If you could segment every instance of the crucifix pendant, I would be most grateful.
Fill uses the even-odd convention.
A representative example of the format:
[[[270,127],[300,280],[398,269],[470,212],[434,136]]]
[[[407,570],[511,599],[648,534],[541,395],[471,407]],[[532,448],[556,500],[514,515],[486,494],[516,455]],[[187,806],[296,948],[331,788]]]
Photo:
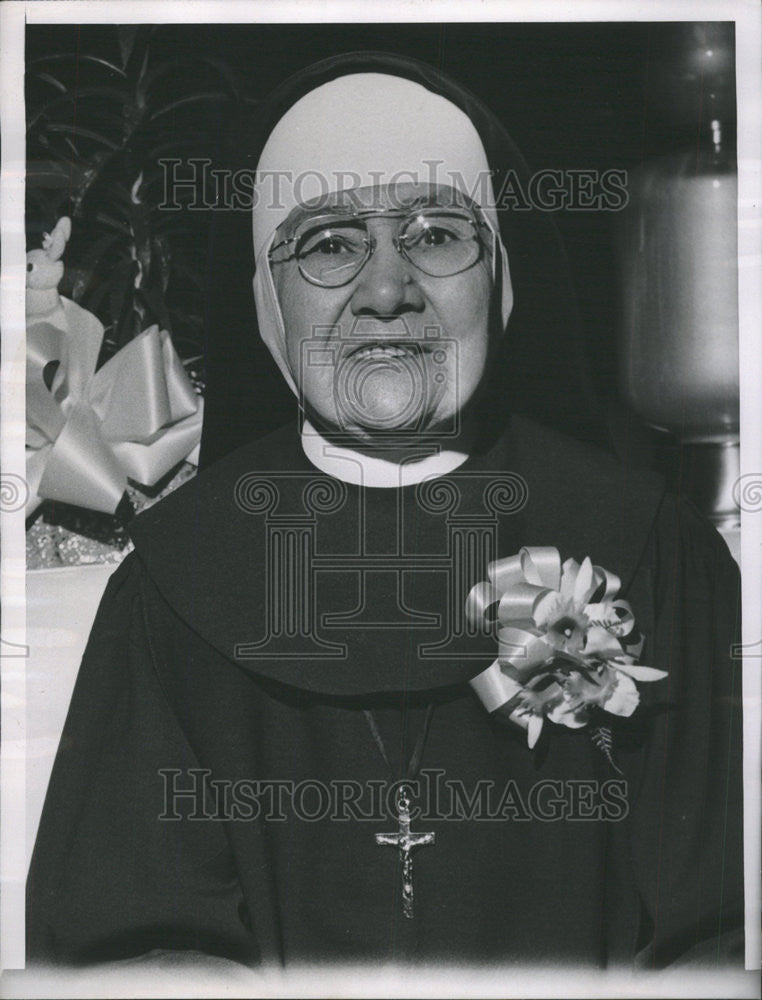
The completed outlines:
[[[413,866],[412,851],[416,847],[435,843],[435,833],[410,832],[410,801],[407,790],[404,786],[397,791],[396,804],[398,815],[399,831],[395,833],[375,833],[376,844],[397,847],[402,868],[402,891],[403,913],[406,918],[413,919]]]

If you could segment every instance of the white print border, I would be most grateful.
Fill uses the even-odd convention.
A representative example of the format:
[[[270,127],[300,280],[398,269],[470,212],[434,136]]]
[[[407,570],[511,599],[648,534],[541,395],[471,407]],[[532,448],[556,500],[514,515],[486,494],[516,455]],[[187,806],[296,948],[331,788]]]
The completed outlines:
[[[762,34],[757,0],[621,0],[581,0],[573,9],[563,0],[495,0],[468,8],[455,0],[400,0],[364,7],[353,0],[328,0],[316,7],[303,0],[267,0],[254,6],[249,0],[223,0],[213,6],[202,0],[55,0],[24,3],[16,0],[0,6],[0,45],[3,175],[0,187],[3,280],[0,284],[0,315],[3,337],[3,471],[23,474],[23,437],[15,434],[23,424],[23,387],[14,374],[18,359],[15,348],[23,337],[23,172],[23,26],[27,23],[251,23],[254,18],[261,24],[334,22],[645,21],[727,20],[736,24],[739,185],[739,298],[741,325],[741,467],[745,475],[762,469],[762,354],[758,345],[762,322],[761,187],[762,115],[760,107]],[[0,853],[2,967],[20,968],[19,927],[23,927],[23,897],[16,891],[26,875],[13,843],[23,838],[21,759],[25,751],[23,688],[3,657],[3,747],[0,762],[3,844]],[[187,963],[184,972],[155,968],[95,971],[88,981],[58,971],[37,980],[21,977],[3,984],[17,996],[98,994],[160,996],[186,994],[217,996],[219,983],[205,965]],[[746,968],[759,969],[760,853],[760,745],[762,689],[758,662],[745,657],[744,674],[747,910]],[[634,986],[629,977],[597,977],[574,970],[511,969],[512,995],[529,997],[630,995]],[[638,996],[759,996],[758,977],[683,970],[644,976],[637,981]],[[762,580],[759,573],[762,548],[762,518],[742,514],[742,570],[744,581],[744,646],[756,646],[762,633]],[[16,568],[23,565],[23,518],[0,521],[3,541],[2,586],[4,625],[14,622],[13,641],[22,645],[25,639],[23,581]],[[415,995],[507,996],[505,981],[493,973],[449,970],[438,978],[429,972],[405,977]],[[230,983],[229,996],[250,996],[252,988],[271,996],[335,994],[340,977],[335,970],[309,970],[286,979],[262,977],[256,986]],[[369,969],[362,976],[350,971],[342,980],[350,995],[372,996],[399,991],[398,978],[387,970]]]

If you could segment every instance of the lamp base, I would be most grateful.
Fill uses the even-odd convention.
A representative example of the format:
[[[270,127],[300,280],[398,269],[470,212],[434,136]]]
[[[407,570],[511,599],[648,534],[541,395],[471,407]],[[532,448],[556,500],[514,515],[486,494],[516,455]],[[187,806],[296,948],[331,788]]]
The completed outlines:
[[[687,442],[676,442],[673,438],[659,448],[661,470],[665,475],[673,492],[688,496],[721,531],[740,528],[740,511],[733,494],[733,489],[740,475],[740,446],[738,440],[707,443]]]

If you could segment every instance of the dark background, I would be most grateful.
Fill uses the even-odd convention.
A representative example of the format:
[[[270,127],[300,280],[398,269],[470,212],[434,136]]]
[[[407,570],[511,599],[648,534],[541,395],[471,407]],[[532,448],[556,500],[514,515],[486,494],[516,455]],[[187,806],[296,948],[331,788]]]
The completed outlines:
[[[252,108],[280,82],[309,63],[330,55],[362,49],[386,50],[432,63],[473,91],[501,117],[532,169],[632,169],[658,156],[694,149],[697,156],[708,139],[708,123],[714,116],[722,118],[726,146],[733,144],[735,117],[735,88],[732,23],[609,23],[541,24],[491,23],[463,24],[193,25],[155,27],[151,36],[152,57],[186,66],[222,64],[237,103]],[[614,247],[616,212],[560,211],[554,215],[567,249],[578,296],[587,355],[595,389],[603,399],[616,391],[617,280]],[[43,98],[47,84],[29,72],[36,59],[60,52],[101,53],[106,60],[120,61],[114,26],[31,26],[27,33],[27,111]],[[192,120],[201,153],[216,162],[229,145],[237,114],[231,105],[201,104]],[[104,70],[94,62],[63,60],[46,64],[76,76],[63,82],[82,91],[90,78],[102,83]],[[197,351],[203,368],[203,291],[201,287],[201,322],[172,332],[182,357]],[[27,209],[31,242],[56,221],[33,205]],[[725,58],[721,73],[710,75],[695,54],[710,47]],[[208,212],[194,214],[192,242],[203,258]],[[156,120],[161,129],[183,128],[183,107]],[[272,423],[279,422],[283,399],[279,380],[273,382]],[[80,107],[80,126],[88,105],[82,101],[71,106],[74,116]],[[56,213],[68,209],[65,201],[56,205]],[[179,70],[176,81],[189,85]]]

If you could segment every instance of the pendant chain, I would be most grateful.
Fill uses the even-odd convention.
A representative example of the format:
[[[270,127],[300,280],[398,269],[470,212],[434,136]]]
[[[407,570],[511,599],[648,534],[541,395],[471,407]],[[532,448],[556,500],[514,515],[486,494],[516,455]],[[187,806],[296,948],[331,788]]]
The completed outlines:
[[[429,730],[434,707],[434,703],[429,703],[426,710],[423,725],[418,735],[409,763],[402,777],[406,779],[413,780],[417,775],[420,768]],[[371,710],[365,709],[364,714],[377,747],[392,777],[394,770],[390,761],[374,715]]]
[[[428,704],[423,725],[417,737],[414,749],[396,796],[396,802],[398,831],[375,834],[376,845],[393,847],[398,850],[401,873],[402,905],[403,915],[409,919],[413,919],[413,866],[412,853],[414,849],[435,843],[435,836],[434,832],[415,832],[411,830],[410,804],[409,787],[403,782],[414,780],[419,770],[434,708],[433,702]],[[363,710],[378,749],[392,776],[394,772],[375,718],[371,710]]]

